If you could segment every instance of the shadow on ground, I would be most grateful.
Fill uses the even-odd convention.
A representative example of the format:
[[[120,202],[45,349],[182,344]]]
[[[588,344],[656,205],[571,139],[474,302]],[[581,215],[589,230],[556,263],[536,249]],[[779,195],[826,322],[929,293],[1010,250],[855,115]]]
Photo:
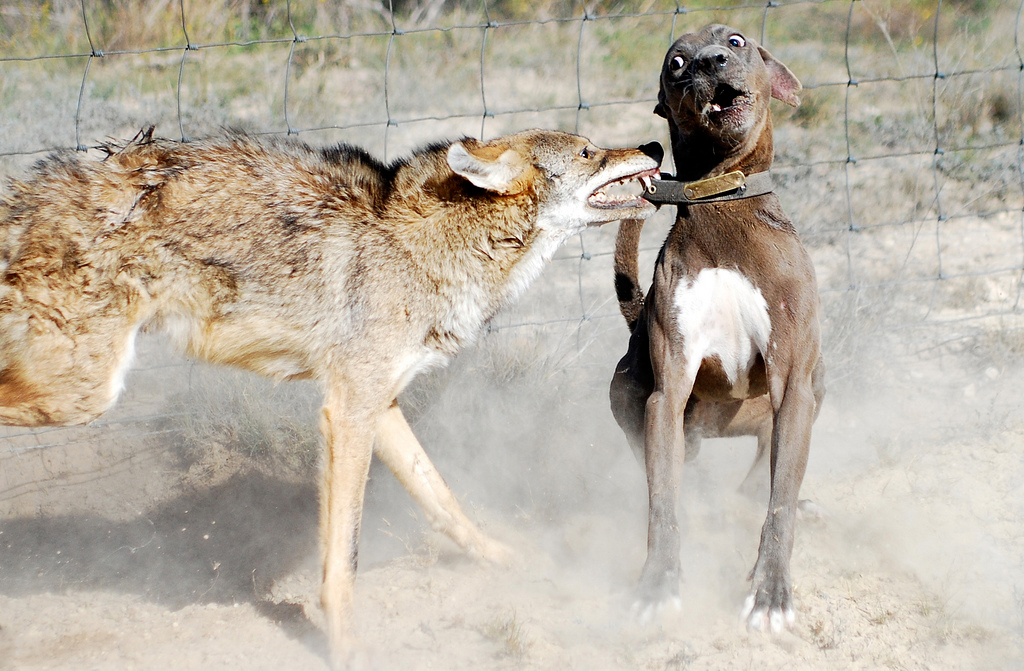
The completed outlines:
[[[188,492],[157,508],[140,513],[133,521],[116,521],[89,514],[9,519],[0,523],[0,594],[15,597],[36,593],[101,590],[132,594],[175,610],[193,604],[252,603],[263,615],[279,624],[288,634],[308,642],[318,629],[308,622],[299,604],[271,602],[266,595],[271,583],[316,556],[318,503],[315,486],[279,480],[257,472],[239,473],[210,489]]]

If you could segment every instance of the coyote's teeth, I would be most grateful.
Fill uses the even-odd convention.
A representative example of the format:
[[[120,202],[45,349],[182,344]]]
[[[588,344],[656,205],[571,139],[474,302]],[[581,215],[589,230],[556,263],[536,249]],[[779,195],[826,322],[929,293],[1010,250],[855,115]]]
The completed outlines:
[[[630,176],[609,182],[591,194],[589,200],[592,204],[610,207],[635,205],[646,191],[650,184],[650,176]]]

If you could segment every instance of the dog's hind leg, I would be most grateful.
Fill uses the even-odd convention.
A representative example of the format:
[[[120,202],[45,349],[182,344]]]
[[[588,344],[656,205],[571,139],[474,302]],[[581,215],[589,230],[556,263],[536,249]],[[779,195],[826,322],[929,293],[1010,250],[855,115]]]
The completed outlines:
[[[609,389],[609,399],[613,416],[624,433],[635,456],[642,465],[645,460],[645,447],[644,442],[646,403],[654,388],[654,376],[651,366],[646,323],[640,319],[631,335],[628,350],[617,364]]]
[[[609,391],[610,404],[614,418],[624,433],[637,461],[643,465],[645,458],[644,430],[645,418],[645,409],[650,390],[639,384],[629,369],[623,367],[623,361],[620,361],[612,380]]]
[[[770,477],[767,463],[770,452],[773,429],[773,412],[769,399],[765,396],[744,401],[736,415],[725,429],[722,435],[733,436],[754,435],[758,441],[754,459],[738,491],[750,499],[763,502],[767,499]]]
[[[738,413],[722,431],[722,435],[757,435],[757,449],[755,458],[739,490],[745,496],[763,501],[767,493],[764,485],[770,479],[767,472],[766,459],[770,451],[773,428],[772,409],[768,396],[744,401]],[[821,408],[826,390],[824,381],[825,367],[820,356],[812,372],[811,382],[814,398],[814,420],[816,420]],[[800,500],[798,510],[803,517],[819,520],[825,519],[827,514],[822,507],[809,500]]]
[[[422,508],[432,528],[449,536],[453,541],[470,554],[497,563],[507,563],[512,552],[500,543],[486,536],[465,515],[447,484],[431,462],[409,426],[398,404],[394,402],[379,422],[374,447],[375,453],[398,479],[406,490]]]
[[[749,499],[764,502],[767,488],[766,484],[769,479],[767,471],[767,457],[770,451],[772,429],[770,423],[767,428],[759,431],[756,435],[757,445],[755,456],[751,465],[739,488],[738,492]]]

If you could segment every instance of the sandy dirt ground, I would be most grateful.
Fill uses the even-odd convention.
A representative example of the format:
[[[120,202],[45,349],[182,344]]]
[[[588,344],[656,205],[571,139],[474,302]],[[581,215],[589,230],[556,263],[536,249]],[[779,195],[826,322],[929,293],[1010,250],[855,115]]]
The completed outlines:
[[[801,520],[792,565],[798,617],[794,631],[773,637],[745,632],[738,617],[765,507],[735,493],[754,451],[752,439],[708,441],[684,476],[683,607],[642,625],[631,616],[632,592],[645,556],[645,490],[642,473],[606,411],[598,383],[585,390],[555,374],[548,385],[529,379],[506,384],[480,379],[480,355],[469,355],[467,364],[426,383],[411,403],[430,397],[415,426],[474,518],[516,552],[512,567],[483,566],[460,554],[448,540],[424,528],[413,504],[386,472],[374,470],[368,494],[355,611],[369,669],[1012,669],[1024,664],[1024,535],[1020,524],[1024,510],[1024,422],[1014,405],[1016,371],[987,368],[971,381],[954,359],[904,367],[868,398],[847,392],[830,397],[816,425],[811,461],[802,492],[826,511],[825,518]],[[280,475],[223,448],[185,457],[160,434],[143,450],[137,442],[106,443],[106,465],[88,479],[89,449],[61,456],[57,447],[4,457],[7,515],[0,519],[0,669],[310,669],[325,668],[318,604],[315,479]],[[17,468],[23,485],[43,453],[53,460],[47,486],[12,490]],[[142,386],[143,373],[130,380],[129,389]],[[570,402],[558,390],[577,392]]]
[[[612,228],[588,234],[581,247],[594,255],[585,271],[572,242],[515,310],[498,316],[494,331],[447,369],[421,378],[402,400],[417,433],[473,519],[516,552],[511,567],[479,565],[425,526],[414,505],[389,474],[375,467],[367,494],[356,596],[357,626],[370,669],[626,669],[730,671],[736,669],[1014,669],[1024,667],[1024,437],[1018,331],[990,323],[988,335],[942,341],[940,328],[885,330],[885,318],[920,310],[920,292],[892,290],[851,320],[825,295],[831,389],[815,428],[803,494],[827,513],[799,524],[792,567],[798,617],[794,631],[773,637],[745,632],[738,618],[765,513],[764,504],[735,494],[754,454],[753,439],[706,441],[699,459],[686,466],[683,487],[682,607],[643,625],[631,617],[633,591],[646,555],[646,483],[607,407],[607,383],[627,337],[610,290]],[[159,338],[145,336],[122,402],[95,426],[38,433],[6,428],[0,458],[0,669],[326,669],[318,597],[315,459],[293,454],[316,423],[317,392],[298,383],[275,387],[247,378],[216,386],[217,372],[173,356]],[[1016,222],[997,218],[961,225],[947,243],[957,256],[985,266],[987,255],[1020,248]],[[996,311],[1014,289],[989,279],[936,299],[928,309],[952,320],[967,312]],[[811,250],[822,278],[843,273],[844,245],[811,232]],[[531,329],[503,325],[583,312],[611,317]],[[645,231],[644,277],[667,225],[664,216]],[[867,241],[882,251],[900,243],[883,229]]]

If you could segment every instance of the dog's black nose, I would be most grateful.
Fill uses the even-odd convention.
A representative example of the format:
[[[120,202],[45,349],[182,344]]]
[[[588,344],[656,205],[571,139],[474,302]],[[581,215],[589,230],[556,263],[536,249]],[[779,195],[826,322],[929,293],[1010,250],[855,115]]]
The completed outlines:
[[[638,150],[655,160],[660,165],[664,157],[664,150],[661,144],[655,141],[638,146]]]
[[[720,47],[711,47],[701,51],[694,59],[694,67],[706,71],[724,67],[728,64],[730,55],[728,51]]]

